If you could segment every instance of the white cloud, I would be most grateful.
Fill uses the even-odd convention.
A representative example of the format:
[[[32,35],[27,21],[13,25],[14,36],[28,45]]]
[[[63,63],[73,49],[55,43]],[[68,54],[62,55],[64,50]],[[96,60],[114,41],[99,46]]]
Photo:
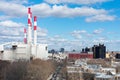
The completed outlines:
[[[18,40],[23,38],[20,36],[0,36],[2,39],[10,39],[14,40],[17,39]]]
[[[81,39],[82,37],[82,35],[78,34],[72,34],[73,37],[77,39]]]
[[[10,20],[5,20],[7,21],[2,21],[0,22],[0,26],[7,27],[25,27],[25,25],[21,23],[17,23]]]
[[[0,36],[1,38],[0,39],[0,43],[4,43],[3,44],[6,42],[17,42],[15,41],[19,42],[23,42],[23,37],[21,36]]]
[[[95,44],[97,44],[101,43],[102,44],[110,42],[107,38],[103,37],[98,37],[98,38],[93,40],[94,45]]]
[[[23,4],[27,4],[28,2],[28,0],[0,0],[3,1],[11,3]]]
[[[40,38],[38,35],[37,43],[43,43],[48,44],[48,40],[47,37],[41,36]]]
[[[103,29],[97,29],[93,31],[93,34],[99,34],[103,32],[105,30]]]
[[[33,10],[33,14],[36,15],[38,15],[40,17],[46,17],[50,16],[61,17],[70,17],[85,16],[89,16],[101,14],[105,14],[108,12],[106,10],[102,9],[95,9],[91,7],[81,7],[71,8],[65,5],[61,6],[63,5],[57,6],[58,5],[53,5],[52,7],[49,5],[45,3],[41,3],[43,4],[39,4],[31,6],[32,10]]]
[[[73,40],[75,39],[71,40],[68,40],[64,38],[60,37],[62,36],[57,35],[55,36],[50,38],[49,37],[47,41],[49,45],[49,49],[54,49],[58,50],[62,47],[66,49],[64,50],[72,51],[74,49],[78,51],[79,51],[83,48],[88,47],[92,47],[94,45],[99,45],[99,43],[104,44],[105,44],[106,47],[107,45],[107,49],[112,50],[118,50],[118,48],[116,48],[120,45],[118,45],[120,42],[120,40],[109,40],[105,37],[102,37],[98,36],[98,38],[94,39],[89,38],[91,39],[86,38],[88,39],[77,39]],[[64,40],[60,42],[59,40],[61,39],[61,40],[64,39]]]
[[[59,42],[57,43],[65,42],[68,40],[64,38],[63,39],[60,35],[56,35],[53,37],[51,37],[47,39],[51,42]]]
[[[18,41],[22,41],[24,37],[23,30],[23,28],[18,27],[20,28],[16,27],[17,28],[13,27],[3,27],[1,28],[0,29],[0,35],[1,41],[0,42],[9,42]]]
[[[87,32],[84,30],[75,30],[71,33],[76,34],[83,34]]]
[[[54,4],[67,3],[80,4],[92,4],[105,2],[109,1],[111,0],[44,0],[49,3]]]
[[[15,3],[11,3],[3,1],[0,1],[0,12],[2,12],[9,16],[17,17],[21,17],[26,15],[27,13],[27,8],[24,6],[20,4]]]
[[[8,42],[10,40],[13,41],[11,40],[15,41],[13,40],[18,41],[18,40],[22,41],[24,37],[24,27],[26,27],[24,24],[16,22],[9,20],[10,21],[6,20],[8,21],[1,21],[0,24],[1,28],[0,29],[0,37],[2,41],[0,42],[5,41],[6,41],[6,38]],[[42,28],[38,27],[38,37],[43,37],[47,36],[47,30]]]
[[[4,27],[3,25],[1,29],[0,27],[0,36],[9,36],[7,37],[12,36],[21,36],[22,35],[23,37],[23,32],[24,28],[22,27]]]
[[[37,36],[39,37],[43,37],[47,36],[47,32],[48,33],[47,29],[42,29],[44,28],[37,27]]]
[[[102,9],[95,9],[91,7],[79,7],[71,8],[65,5],[61,5],[59,6],[55,5],[51,6],[45,3],[40,3],[42,4],[37,4],[30,6],[32,9],[33,14],[39,17],[46,17],[50,16],[61,17],[70,17],[85,16],[90,16],[102,14],[106,14],[107,12],[106,10]],[[27,7],[23,5],[14,3],[11,3],[0,1],[0,11],[4,13],[9,16],[17,17],[21,17],[27,15]]]
[[[83,34],[84,34],[88,33],[84,30],[75,30],[70,34],[77,39],[81,39]]]
[[[51,16],[52,9],[51,6],[45,3],[40,3],[42,4],[38,4],[31,6],[33,14],[38,16],[39,17],[46,17]]]
[[[90,22],[103,21],[113,21],[115,18],[115,16],[106,15],[102,14],[98,15],[97,15],[90,17],[86,18],[86,22]]]
[[[7,27],[9,28],[7,28],[3,27],[5,28],[0,28],[1,33],[0,31],[0,38],[3,40],[0,42],[7,41],[5,40],[10,41],[23,41],[24,37],[24,28],[22,27],[14,28]],[[38,29],[38,42],[41,43],[47,43],[46,38],[47,34],[44,29],[41,28],[40,32]]]
[[[66,48],[64,49],[70,51],[74,49],[76,50],[79,50],[80,52],[81,45],[82,47],[81,41],[77,40],[68,40],[59,36],[59,38],[55,38],[55,37],[55,36],[48,39],[48,45],[49,43],[48,47],[49,45],[49,49],[54,49],[58,50],[63,47],[64,48]]]
[[[60,17],[70,17],[83,16],[88,16],[92,15],[101,14],[103,13],[104,14],[108,12],[102,9],[100,9],[98,10],[91,7],[82,7],[70,8],[67,6],[66,5],[62,6],[58,6],[54,5],[53,8],[52,14]]]
[[[58,5],[60,6],[56,5],[50,6],[51,5],[44,3],[40,3],[42,4],[37,4],[30,6],[32,9],[33,15],[35,15],[39,17],[47,17],[51,16],[60,17],[74,17],[85,16],[89,18],[86,18],[87,23],[88,22],[103,21],[111,21],[115,19],[115,16],[111,16],[107,15],[108,13],[109,12],[103,9],[97,9],[90,7],[79,7],[71,8],[66,5]],[[6,18],[17,17],[22,17],[26,15],[27,17],[27,7],[21,4],[13,3],[6,2],[4,1],[0,1],[0,12],[1,12],[5,14],[6,14]],[[5,19],[4,17],[1,18]],[[89,17],[90,16],[92,17]]]
[[[0,15],[0,21],[7,20],[11,18],[11,16]]]
[[[64,38],[59,35],[54,35],[56,36],[50,37],[47,39],[48,43],[49,49],[57,49],[57,50],[61,48],[62,47],[66,48],[67,44],[68,44],[68,40]],[[70,45],[70,44],[69,43],[69,45]],[[68,48],[68,47],[67,46],[67,48]]]

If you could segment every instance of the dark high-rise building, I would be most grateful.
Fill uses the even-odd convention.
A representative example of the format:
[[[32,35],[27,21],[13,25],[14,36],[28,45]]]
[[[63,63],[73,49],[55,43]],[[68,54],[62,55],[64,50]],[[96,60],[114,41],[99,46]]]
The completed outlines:
[[[93,53],[93,57],[96,58],[103,58],[101,59],[106,58],[106,46],[103,45],[105,44],[100,44],[98,45],[94,45],[92,49]]]
[[[84,47],[82,50],[83,54],[85,51]]]
[[[87,48],[82,48],[82,53],[87,53],[91,51],[91,48],[85,47]]]
[[[115,55],[116,59],[120,59],[120,54],[118,53]]]
[[[90,51],[91,50],[87,47],[86,46],[85,51],[86,53]]]

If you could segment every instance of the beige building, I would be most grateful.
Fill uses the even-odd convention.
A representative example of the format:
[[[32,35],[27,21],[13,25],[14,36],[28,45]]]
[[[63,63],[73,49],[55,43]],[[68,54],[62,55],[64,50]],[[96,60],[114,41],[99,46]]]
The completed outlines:
[[[110,58],[110,53],[106,53],[106,58]]]

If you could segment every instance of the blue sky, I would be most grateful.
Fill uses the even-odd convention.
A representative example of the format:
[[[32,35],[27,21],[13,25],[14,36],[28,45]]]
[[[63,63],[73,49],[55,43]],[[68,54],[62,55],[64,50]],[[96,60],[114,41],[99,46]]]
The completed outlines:
[[[90,47],[94,45],[95,44],[103,43],[107,46],[107,50],[112,51],[120,51],[120,34],[120,6],[120,0],[31,0],[0,0],[0,43],[16,41],[23,41],[23,36],[24,36],[23,32],[23,28],[26,27],[27,29],[27,8],[30,7],[32,8],[33,17],[35,14],[38,18],[38,43],[46,43],[49,45],[49,49],[53,48],[59,50],[59,48],[63,47],[67,50],[73,50],[71,49],[81,50],[81,48],[86,47]]]

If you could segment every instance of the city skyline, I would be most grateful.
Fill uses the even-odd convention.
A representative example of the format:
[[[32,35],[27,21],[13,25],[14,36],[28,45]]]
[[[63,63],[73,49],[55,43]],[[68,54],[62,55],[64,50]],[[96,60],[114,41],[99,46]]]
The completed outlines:
[[[59,49],[63,47],[67,50],[75,49],[77,50],[81,50],[81,48],[86,47],[90,47],[94,45],[95,44],[104,43],[106,46],[107,50],[112,51],[120,51],[119,46],[120,48],[120,30],[120,15],[119,17],[120,11],[120,4],[119,6],[120,1],[118,0],[68,0],[39,0],[34,1],[26,0],[1,0],[0,3],[0,31],[1,29],[0,36],[0,43],[15,41],[23,41],[24,37],[24,27],[28,28],[27,27],[27,7],[31,7],[33,13],[33,17],[35,14],[38,18],[38,42],[41,43],[48,43],[49,50],[50,48]]]

